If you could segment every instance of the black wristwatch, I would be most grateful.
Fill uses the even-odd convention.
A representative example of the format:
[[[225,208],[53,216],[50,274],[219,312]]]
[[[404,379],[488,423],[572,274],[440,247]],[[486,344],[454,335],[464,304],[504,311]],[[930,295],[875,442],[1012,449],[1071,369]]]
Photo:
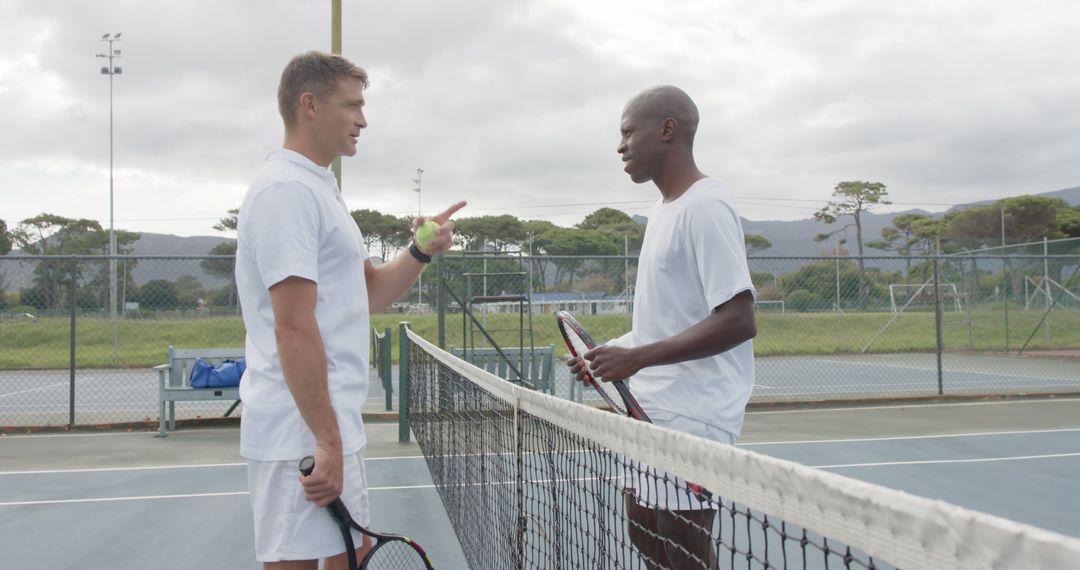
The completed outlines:
[[[415,243],[411,243],[408,250],[412,257],[418,261],[426,264],[432,262],[432,257],[424,253],[419,249]]]

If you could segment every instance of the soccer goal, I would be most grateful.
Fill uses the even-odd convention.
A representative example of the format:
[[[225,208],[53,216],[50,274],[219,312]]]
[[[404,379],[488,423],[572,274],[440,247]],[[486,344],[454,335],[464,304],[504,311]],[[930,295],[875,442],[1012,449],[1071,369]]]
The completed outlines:
[[[785,300],[775,300],[765,301],[759,300],[755,302],[755,309],[758,311],[778,312],[785,313]]]
[[[929,279],[925,283],[899,284],[889,284],[891,309],[893,313],[906,311],[933,310],[935,305],[934,292],[934,287]],[[945,283],[938,286],[940,293],[943,308],[947,310],[951,309],[959,312],[963,310],[962,301],[955,284]]]

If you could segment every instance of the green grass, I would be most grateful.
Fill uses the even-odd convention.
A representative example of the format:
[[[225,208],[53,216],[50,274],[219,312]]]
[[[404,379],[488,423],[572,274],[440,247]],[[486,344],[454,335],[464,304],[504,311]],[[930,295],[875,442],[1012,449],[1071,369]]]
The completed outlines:
[[[892,318],[892,313],[786,313],[762,312],[757,315],[759,333],[755,341],[755,353],[762,356],[859,352]],[[244,327],[239,316],[181,320],[149,319],[119,321],[119,366],[148,367],[165,362],[167,346],[188,347],[221,347],[244,346]],[[0,368],[66,368],[69,363],[69,318],[56,318],[0,322]],[[903,313],[870,345],[869,352],[933,351],[936,345],[933,313]],[[113,323],[105,319],[81,318],[77,321],[76,367],[105,367],[113,365]],[[1027,349],[1080,349],[1080,311],[1057,311],[1050,316],[1050,341],[1041,327]],[[971,349],[1002,351],[1005,346],[1004,313],[996,307],[972,311]],[[390,326],[395,362],[397,358],[398,322],[408,320],[416,333],[435,342],[437,338],[437,315],[374,315],[372,324],[380,330]],[[969,350],[969,330],[965,313],[950,312],[944,314],[943,337],[945,350]],[[627,331],[627,316],[619,315],[579,315],[579,320],[601,342]],[[1009,346],[1014,352],[1031,334],[1044,312],[1011,309],[1009,313]],[[552,315],[533,315],[534,344],[538,346],[555,345],[558,355],[563,345]],[[487,328],[514,331],[492,333],[501,346],[517,346],[519,317],[515,315],[487,315]],[[447,345],[463,346],[461,314],[446,316]],[[476,346],[488,346],[479,332],[475,332]]]

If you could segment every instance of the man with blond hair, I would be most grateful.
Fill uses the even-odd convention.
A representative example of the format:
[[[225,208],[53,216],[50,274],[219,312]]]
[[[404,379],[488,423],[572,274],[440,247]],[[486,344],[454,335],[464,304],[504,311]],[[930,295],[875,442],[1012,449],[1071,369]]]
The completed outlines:
[[[244,404],[241,429],[241,453],[247,460],[254,524],[256,557],[266,569],[315,570],[321,558],[326,569],[345,568],[346,555],[340,533],[324,506],[339,496],[359,525],[369,525],[368,498],[363,460],[366,439],[360,411],[368,392],[370,314],[385,309],[409,288],[432,257],[450,248],[453,226],[450,216],[466,204],[461,201],[433,218],[440,226],[435,235],[422,249],[414,242],[407,253],[377,268],[372,264],[359,231],[328,167],[338,157],[355,155],[360,132],[366,127],[364,90],[368,85],[367,73],[342,56],[312,51],[294,57],[283,70],[278,91],[278,106],[286,129],[283,148],[273,151],[245,196],[239,212],[236,278],[246,331],[247,369],[239,390]],[[309,454],[315,457],[315,469],[309,476],[298,476],[298,461]],[[353,533],[360,557],[371,546],[367,538]],[[429,218],[417,217],[413,228]]]

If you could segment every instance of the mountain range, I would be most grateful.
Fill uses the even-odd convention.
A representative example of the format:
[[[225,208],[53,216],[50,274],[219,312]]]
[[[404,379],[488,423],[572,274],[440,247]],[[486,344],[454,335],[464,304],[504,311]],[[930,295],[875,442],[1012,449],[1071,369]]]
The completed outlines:
[[[812,257],[833,255],[833,241],[814,242],[814,236],[836,230],[839,225],[828,225],[812,219],[789,221],[758,221],[743,218],[742,223],[745,232],[764,236],[772,243],[772,247],[756,255],[774,257]],[[215,246],[232,238],[216,236],[202,236],[184,237],[166,234],[144,233],[134,245],[134,256],[203,256]],[[134,271],[135,282],[140,285],[155,279],[174,280],[184,274],[194,275],[207,289],[221,287],[225,281],[204,272],[197,260],[141,260]],[[905,211],[885,213],[865,212],[862,216],[864,241],[880,239],[881,228],[890,226],[894,217],[911,212],[939,217],[945,214],[914,209]],[[32,277],[26,263],[13,268],[0,256],[0,274],[4,279],[5,288],[10,291],[28,286]],[[1071,205],[1080,205],[1080,186],[1036,195],[1062,198]],[[874,256],[894,255],[891,252],[866,247],[865,255]],[[953,206],[949,211],[990,203],[994,200],[986,200]],[[855,237],[852,229],[847,236],[847,244],[841,247],[855,251]],[[645,216],[633,215],[636,222],[646,223]],[[6,258],[17,257],[20,252],[14,252]]]
[[[756,254],[760,256],[833,256],[833,244],[831,240],[823,242],[815,242],[813,238],[817,235],[837,230],[843,224],[828,225],[813,219],[790,221],[758,221],[742,219],[744,232],[762,235],[772,243],[772,247]],[[907,213],[917,213],[941,218],[945,213],[933,213],[917,209],[897,212],[877,213],[871,211],[865,212],[861,215],[864,242],[881,239],[881,229],[891,226],[894,217]],[[1080,205],[1080,186],[1036,195],[1061,198],[1071,205]],[[847,234],[847,242],[843,247],[855,254],[856,247],[853,227]],[[949,211],[991,203],[995,200],[986,200],[953,206]],[[865,254],[869,256],[895,255],[891,252],[865,247]]]

